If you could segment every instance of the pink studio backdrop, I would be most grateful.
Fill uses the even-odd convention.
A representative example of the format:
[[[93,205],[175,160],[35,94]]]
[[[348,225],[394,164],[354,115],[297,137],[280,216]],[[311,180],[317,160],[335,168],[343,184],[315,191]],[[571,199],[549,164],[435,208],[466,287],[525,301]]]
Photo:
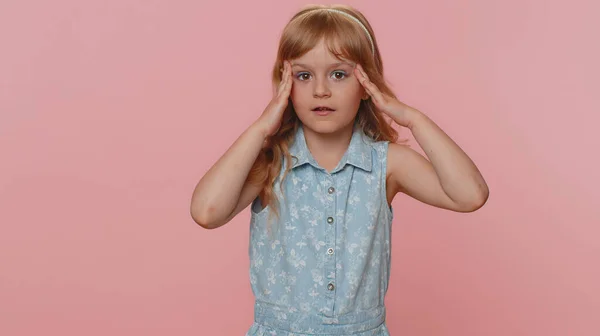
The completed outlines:
[[[248,277],[248,209],[223,228],[211,231],[200,228],[189,216],[189,200],[197,180],[259,114],[270,100],[270,72],[280,31],[294,11],[305,3],[300,1],[265,1],[243,2],[96,0],[20,1],[1,1],[0,5],[0,335],[243,335],[253,321],[253,300]],[[466,150],[482,171],[492,191],[487,205],[475,214],[459,214],[428,207],[399,194],[395,201],[391,286],[387,296],[389,329],[393,335],[545,335],[600,335],[600,170],[598,166],[599,85],[598,4],[592,1],[507,0],[503,1],[351,1],[372,21],[384,59],[388,79],[402,100],[428,114]]]

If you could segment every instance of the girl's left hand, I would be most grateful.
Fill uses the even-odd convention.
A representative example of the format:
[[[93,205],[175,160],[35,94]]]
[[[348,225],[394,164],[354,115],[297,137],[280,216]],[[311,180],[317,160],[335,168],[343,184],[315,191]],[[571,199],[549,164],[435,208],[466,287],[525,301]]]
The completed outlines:
[[[373,100],[377,108],[379,109],[390,117],[401,126],[411,128],[411,120],[412,114],[415,110],[409,106],[401,102],[397,99],[381,92],[375,84],[371,82],[360,64],[357,64],[355,68],[354,72],[362,86],[364,87],[367,93]]]

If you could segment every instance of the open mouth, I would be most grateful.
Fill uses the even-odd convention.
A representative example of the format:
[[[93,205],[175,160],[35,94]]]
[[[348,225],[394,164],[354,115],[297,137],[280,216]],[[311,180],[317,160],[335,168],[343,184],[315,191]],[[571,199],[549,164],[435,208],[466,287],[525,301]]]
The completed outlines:
[[[327,116],[335,111],[334,109],[328,107],[322,106],[324,107],[318,107],[313,109],[314,113],[319,116]]]
[[[318,112],[330,112],[335,111],[335,110],[329,107],[325,106],[319,106],[315,108],[314,107],[313,111]]]

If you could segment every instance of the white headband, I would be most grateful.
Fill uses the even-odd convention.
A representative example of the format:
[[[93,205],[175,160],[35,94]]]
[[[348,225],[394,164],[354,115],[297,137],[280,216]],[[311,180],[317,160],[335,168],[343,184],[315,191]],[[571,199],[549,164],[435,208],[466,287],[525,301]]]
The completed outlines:
[[[368,30],[359,19],[343,11],[336,9],[324,8],[326,9],[316,9],[319,10],[324,10],[329,12],[333,12],[341,14],[353,20],[363,29],[367,36],[370,42],[373,58],[375,55],[375,50],[373,41],[371,36]]]

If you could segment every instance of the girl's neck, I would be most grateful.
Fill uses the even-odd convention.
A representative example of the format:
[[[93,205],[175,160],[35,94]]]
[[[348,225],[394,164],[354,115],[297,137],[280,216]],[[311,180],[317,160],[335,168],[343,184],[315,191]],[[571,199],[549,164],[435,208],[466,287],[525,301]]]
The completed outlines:
[[[347,150],[354,130],[354,124],[349,125],[333,133],[324,134],[315,132],[305,127],[304,128],[304,133],[307,146],[311,154],[317,163],[323,168],[330,172],[337,167],[341,159]]]

